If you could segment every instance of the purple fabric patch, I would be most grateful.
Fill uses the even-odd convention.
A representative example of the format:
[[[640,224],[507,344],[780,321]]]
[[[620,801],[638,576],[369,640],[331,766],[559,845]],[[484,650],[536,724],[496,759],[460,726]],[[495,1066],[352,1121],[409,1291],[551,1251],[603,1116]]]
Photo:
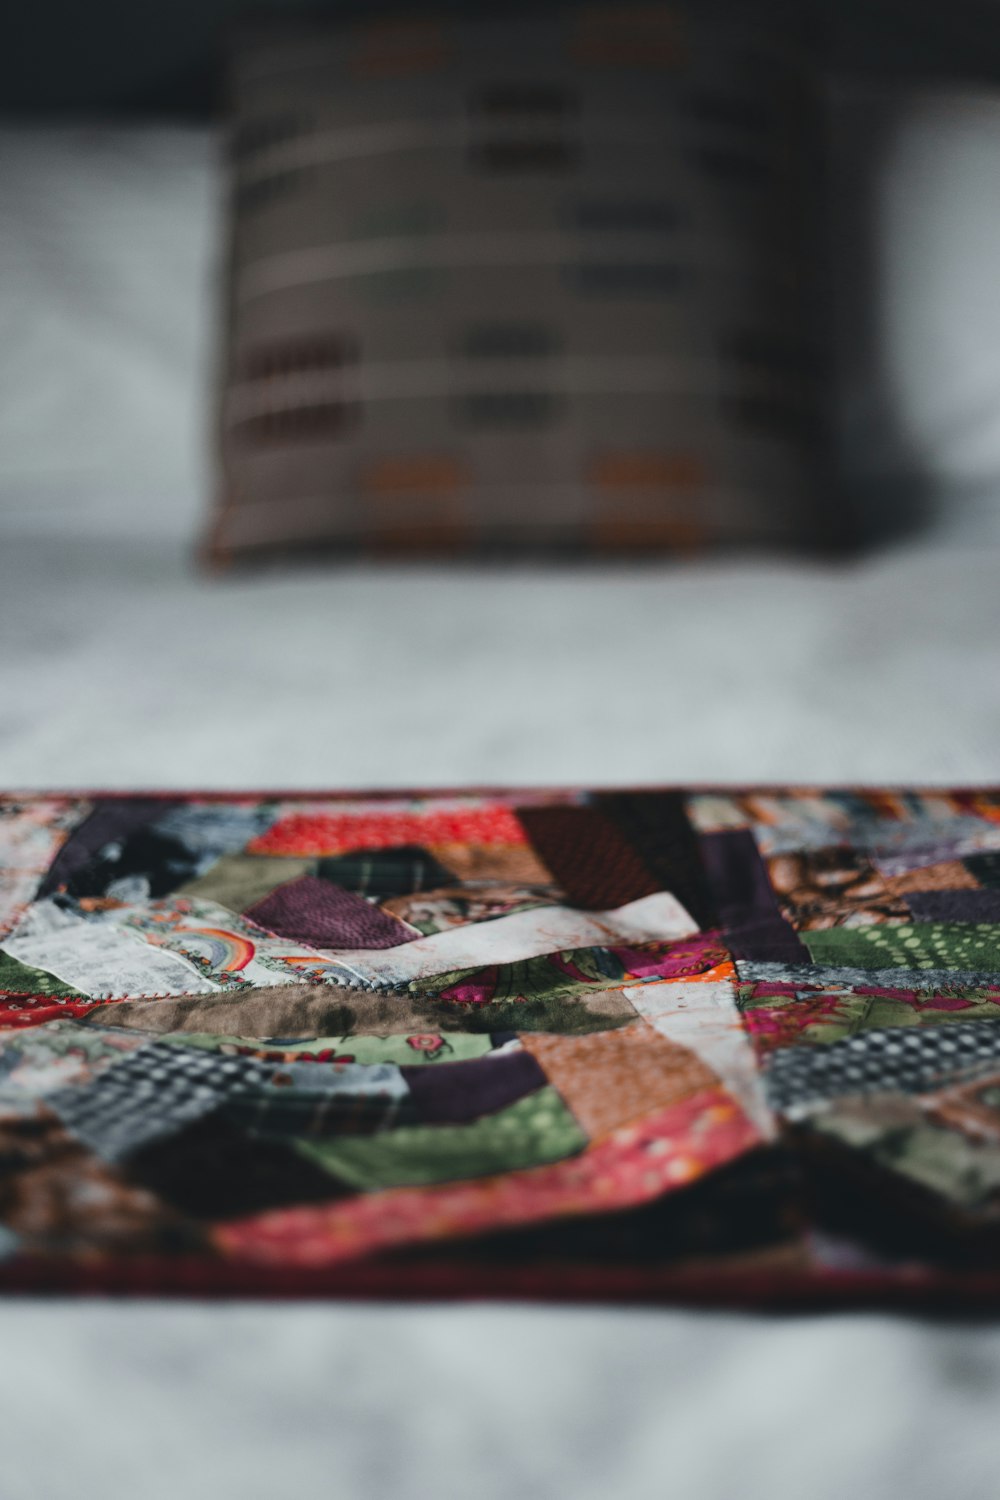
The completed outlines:
[[[917,869],[940,863],[954,861],[979,851],[970,845],[971,840],[967,837],[963,839],[940,840],[924,845],[916,845],[901,852],[883,853],[877,850],[871,855],[872,861],[881,874],[888,877],[898,877]]]
[[[401,1071],[409,1086],[411,1099],[421,1123],[432,1124],[468,1123],[507,1107],[546,1084],[548,1080],[538,1061],[525,1049],[506,1054],[488,1055],[478,1059],[427,1066],[402,1067]]]
[[[60,850],[38,890],[36,900],[47,896],[71,882],[73,876],[87,865],[109,844],[123,842],[131,835],[164,817],[173,809],[184,805],[181,801],[164,798],[116,798],[97,802],[92,811],[72,833]]]
[[[331,948],[384,949],[395,947],[413,940],[421,934],[363,898],[318,877],[306,875],[275,889],[244,912],[247,917],[279,936],[314,947]]]
[[[904,899],[916,922],[973,923],[1000,923],[1000,890],[990,890],[959,889],[908,894]]]
[[[810,955],[780,911],[767,871],[752,834],[747,829],[703,834],[700,839],[703,861],[720,916],[727,946],[735,959],[794,964],[811,964]]]

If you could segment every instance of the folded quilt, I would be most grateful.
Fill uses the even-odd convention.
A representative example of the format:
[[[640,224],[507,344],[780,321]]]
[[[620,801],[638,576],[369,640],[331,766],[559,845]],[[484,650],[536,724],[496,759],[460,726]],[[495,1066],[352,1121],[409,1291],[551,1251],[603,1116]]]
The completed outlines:
[[[1000,790],[701,789],[355,794],[36,795],[0,797],[0,1288],[194,1294],[517,1296],[786,1304],[837,1300],[981,1303],[1000,1301]]]

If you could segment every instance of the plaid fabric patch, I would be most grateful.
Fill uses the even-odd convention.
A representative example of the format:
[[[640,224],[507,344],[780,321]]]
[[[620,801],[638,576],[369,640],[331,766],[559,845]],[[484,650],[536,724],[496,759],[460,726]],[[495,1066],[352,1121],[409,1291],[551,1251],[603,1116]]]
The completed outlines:
[[[320,858],[318,865],[318,875],[354,893],[378,899],[440,888],[453,882],[454,876],[428,851],[415,844],[352,854]]]
[[[61,1089],[46,1100],[72,1134],[106,1160],[117,1161],[216,1110],[232,1092],[264,1082],[268,1071],[252,1060],[154,1043],[135,1052],[86,1087]]]
[[[264,1091],[230,1097],[224,1104],[223,1117],[229,1122],[255,1135],[263,1137],[319,1137],[339,1135],[372,1135],[401,1125],[417,1123],[412,1098],[342,1093],[311,1093],[271,1087]]]
[[[224,1109],[225,1119],[259,1136],[320,1136],[336,1134],[372,1134],[415,1119],[414,1108],[408,1085],[398,1065],[349,1063],[330,1066],[293,1062],[280,1068],[264,1064],[265,1077],[231,1095]]]

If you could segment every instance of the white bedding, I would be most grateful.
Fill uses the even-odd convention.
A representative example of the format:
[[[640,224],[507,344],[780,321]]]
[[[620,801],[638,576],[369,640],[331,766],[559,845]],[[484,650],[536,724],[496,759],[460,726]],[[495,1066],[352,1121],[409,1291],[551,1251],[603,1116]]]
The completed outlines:
[[[0,141],[0,736],[0,783],[9,786],[297,786],[766,779],[1000,781],[999,530],[1000,458],[986,439],[997,427],[986,375],[1000,383],[999,339],[962,420],[976,444],[979,504],[953,529],[846,566],[757,561],[640,568],[346,568],[210,580],[192,570],[190,550],[202,485],[197,410],[207,354],[213,144],[202,134],[45,132]],[[0,1500],[336,1495],[351,1500],[663,1499],[745,1500],[978,1499],[996,1489],[1000,1331],[863,1315],[790,1318],[596,1310],[69,1304],[57,1302],[0,1305]],[[859,386],[852,410],[870,412],[879,404]],[[914,333],[907,358],[929,357]]]

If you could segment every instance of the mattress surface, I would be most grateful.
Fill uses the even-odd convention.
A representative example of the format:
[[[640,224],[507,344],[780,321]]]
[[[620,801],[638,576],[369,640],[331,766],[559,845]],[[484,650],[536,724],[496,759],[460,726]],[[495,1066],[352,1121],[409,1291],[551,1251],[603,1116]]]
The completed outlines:
[[[845,568],[733,562],[642,570],[370,569],[204,580],[188,562],[199,509],[198,361],[207,349],[193,289],[207,285],[211,144],[201,135],[163,170],[176,148],[77,132],[51,145],[64,175],[5,140],[3,241],[18,248],[17,275],[5,278],[3,533],[0,542],[0,782],[8,788],[329,786],[747,781],[972,783],[998,781],[997,554],[988,548],[899,547]],[[606,1496],[660,1500],[666,1475],[699,1500],[864,1496],[980,1497],[994,1484],[1000,1341],[996,1329],[865,1314],[773,1320],[760,1315],[460,1306],[346,1307],[80,1302],[6,1303],[0,1342],[4,1500],[74,1495],[251,1497],[330,1486],[347,1496]],[[124,246],[166,247],[148,332],[103,293],[123,286]],[[852,408],[866,430],[884,409],[865,388]],[[985,449],[975,481],[992,504],[992,459]],[[103,199],[79,160],[105,159]],[[975,399],[987,425],[995,406]]]

